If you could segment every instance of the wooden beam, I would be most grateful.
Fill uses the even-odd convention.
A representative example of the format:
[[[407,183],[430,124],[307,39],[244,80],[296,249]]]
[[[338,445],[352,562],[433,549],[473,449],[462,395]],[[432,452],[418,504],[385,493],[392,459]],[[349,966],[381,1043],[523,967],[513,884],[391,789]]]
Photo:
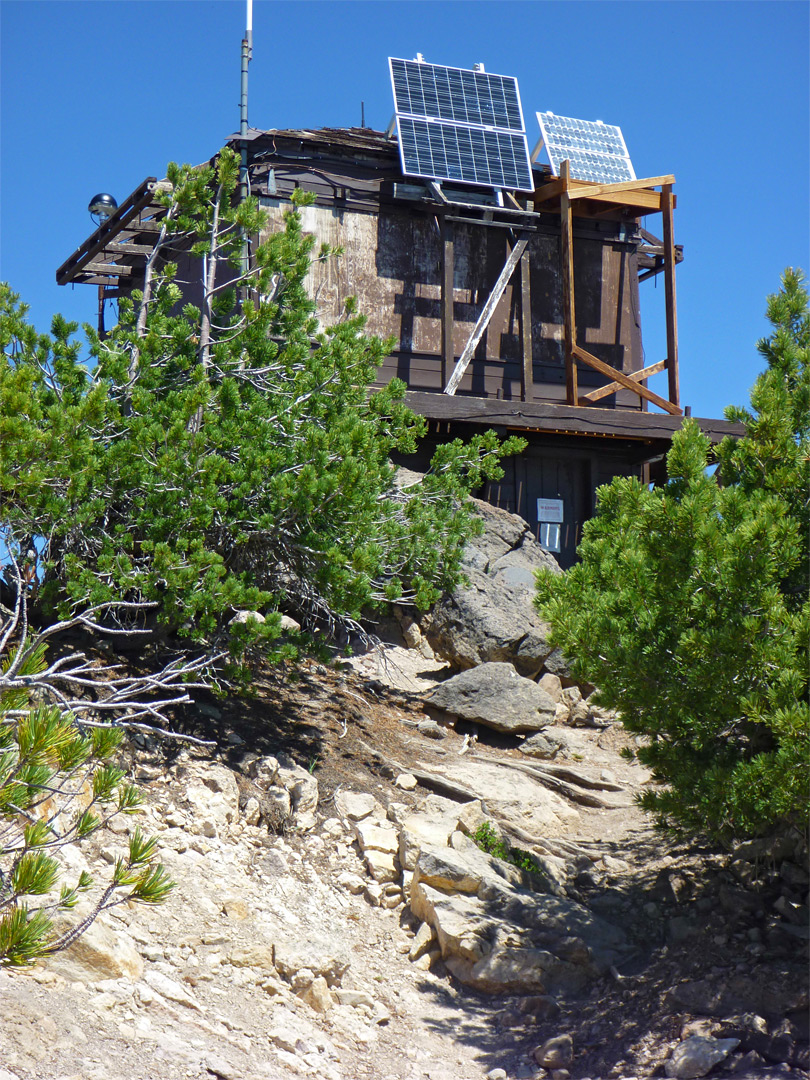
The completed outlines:
[[[82,273],[103,274],[116,277],[123,276],[130,276],[133,272],[134,267],[113,263],[91,262],[82,267]]]
[[[158,234],[162,227],[162,221],[158,221],[150,219],[139,223],[129,224],[126,228],[121,230],[121,235],[125,237],[134,236],[142,233],[153,234]]]
[[[531,400],[533,383],[533,347],[530,266],[530,256],[527,248],[520,259],[521,279],[520,328],[523,362],[521,384],[521,400]]]
[[[616,195],[605,193],[590,194],[583,191],[577,194],[576,199],[586,199],[590,201],[608,203],[634,209],[657,212],[661,209],[662,194],[655,191],[640,191],[626,193],[622,195]]]
[[[511,277],[527,245],[530,233],[521,230],[519,237],[509,256],[503,269],[483,309],[468,341],[444,390],[445,395],[454,395],[475,350],[489,323]]]
[[[533,194],[533,200],[535,203],[559,196],[565,189],[565,184],[562,178],[558,178],[537,188]]]
[[[675,249],[673,239],[673,221],[674,197],[671,185],[665,185],[662,192],[663,208],[663,230],[666,318],[667,358],[669,381],[669,396],[672,403],[679,406],[679,382],[678,347],[675,270]]]
[[[153,245],[124,242],[116,242],[111,244],[100,253],[104,256],[110,256],[120,254],[134,254],[138,255],[143,254],[147,255],[151,253],[153,249]]]
[[[674,176],[669,175],[644,179],[608,184],[595,184],[585,181],[573,180],[570,194],[572,199],[592,197],[602,194],[607,194],[633,192],[639,192],[662,185],[672,185],[675,181]]]
[[[675,404],[668,401],[636,382],[629,376],[619,371],[596,357],[581,347],[574,345],[573,350],[574,356],[591,367],[614,380],[621,386],[632,391],[640,397],[656,405],[673,415],[681,415],[681,409]]]
[[[419,415],[437,423],[461,423],[474,425],[480,428],[502,427],[508,431],[542,431],[560,435],[569,435],[638,439],[654,442],[671,439],[672,433],[681,427],[683,417],[666,413],[628,409],[577,407],[545,402],[524,402],[467,395],[449,396],[436,392],[408,390],[405,395],[405,404]],[[715,445],[728,435],[738,439],[746,434],[744,425],[719,419],[696,418],[696,422]]]
[[[454,360],[454,240],[452,224],[443,217],[441,221],[442,241],[441,323],[441,386],[446,387],[448,375],[453,366]]]
[[[573,251],[573,231],[571,202],[567,189],[570,178],[570,163],[565,161],[561,163],[562,179],[566,187],[561,196],[561,261],[563,296],[563,318],[566,376],[566,400],[568,405],[576,405],[578,399],[577,372],[574,352],[576,337],[576,320]]]
[[[579,404],[584,405],[600,400],[608,396],[621,388],[620,384],[614,381],[580,397]],[[663,360],[635,372],[629,373],[628,377],[635,382],[639,382],[666,369],[666,360]]]

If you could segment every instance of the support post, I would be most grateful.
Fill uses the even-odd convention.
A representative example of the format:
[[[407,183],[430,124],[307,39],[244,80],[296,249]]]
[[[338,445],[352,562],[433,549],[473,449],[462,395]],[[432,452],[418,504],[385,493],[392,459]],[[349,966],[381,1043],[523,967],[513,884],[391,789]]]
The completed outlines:
[[[453,367],[454,359],[454,241],[452,224],[443,216],[441,222],[442,246],[441,309],[441,380],[442,390],[446,388],[449,374]]]
[[[105,296],[105,286],[101,283],[98,287],[98,336],[102,340],[106,337],[104,312]]]
[[[530,274],[530,255],[527,247],[522,256],[520,264],[521,272],[521,303],[520,307],[521,321],[522,368],[521,389],[521,401],[527,401],[532,399],[533,377],[533,353],[532,320]]]
[[[666,317],[667,363],[670,402],[679,406],[679,378],[677,318],[675,272],[675,253],[673,233],[673,220],[674,198],[671,184],[665,184],[662,189],[662,201],[665,292]]]
[[[571,199],[569,194],[570,174],[570,164],[568,160],[561,162],[560,171],[564,186],[561,195],[561,254],[562,270],[564,338],[566,377],[566,403],[573,406],[578,404],[578,386],[576,361],[574,353],[576,341],[576,323],[573,256],[573,233]]]

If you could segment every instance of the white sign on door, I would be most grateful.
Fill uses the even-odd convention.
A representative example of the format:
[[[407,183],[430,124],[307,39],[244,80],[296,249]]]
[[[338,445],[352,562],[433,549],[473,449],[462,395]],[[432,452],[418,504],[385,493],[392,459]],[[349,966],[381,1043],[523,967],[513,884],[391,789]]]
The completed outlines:
[[[563,500],[559,499],[543,499],[537,498],[537,522],[562,523],[564,519],[563,510]]]

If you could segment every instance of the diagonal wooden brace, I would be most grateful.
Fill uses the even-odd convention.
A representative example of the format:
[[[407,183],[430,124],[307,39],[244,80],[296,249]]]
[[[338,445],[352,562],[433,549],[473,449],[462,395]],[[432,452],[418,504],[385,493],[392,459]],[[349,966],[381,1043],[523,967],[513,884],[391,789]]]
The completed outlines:
[[[522,230],[492,291],[481,312],[480,316],[444,390],[445,394],[454,395],[475,350],[489,323],[510,279],[524,252],[531,234]]]
[[[596,357],[579,346],[574,345],[572,351],[574,356],[579,360],[612,379],[616,383],[663,409],[673,415],[682,415],[682,411],[679,406],[673,404],[633,380],[631,376],[619,371]]]

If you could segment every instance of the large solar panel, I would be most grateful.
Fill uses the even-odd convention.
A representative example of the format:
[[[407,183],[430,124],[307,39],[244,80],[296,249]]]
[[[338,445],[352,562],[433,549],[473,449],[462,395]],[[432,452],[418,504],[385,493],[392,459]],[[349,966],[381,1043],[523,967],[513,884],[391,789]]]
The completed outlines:
[[[397,119],[401,161],[404,174],[501,189],[533,191],[534,187],[516,78],[482,72],[390,58],[389,62]]]
[[[566,159],[570,162],[571,176],[576,179],[606,183],[616,183],[637,179],[635,174],[620,127],[605,124],[601,121],[587,121],[558,116],[550,112],[537,112],[537,118],[553,171],[559,176],[560,163]]]

